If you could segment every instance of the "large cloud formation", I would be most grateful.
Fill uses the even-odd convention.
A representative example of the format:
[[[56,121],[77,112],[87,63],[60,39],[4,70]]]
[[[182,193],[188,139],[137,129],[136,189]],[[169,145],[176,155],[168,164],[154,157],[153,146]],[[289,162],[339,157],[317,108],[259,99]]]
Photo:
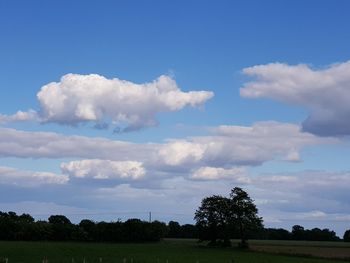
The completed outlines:
[[[193,137],[180,140],[170,140],[163,143],[135,143],[99,138],[79,136],[70,136],[49,132],[36,132],[22,131],[6,128],[0,128],[0,157],[35,158],[72,158],[95,159],[117,161],[135,161],[142,162],[145,166],[149,166],[153,169],[161,169],[165,167],[179,167],[183,169],[192,169],[206,166],[215,167],[228,167],[246,165],[259,165],[265,162],[275,160],[294,161],[300,161],[299,151],[305,146],[336,142],[336,139],[322,138],[301,131],[298,125],[274,122],[260,122],[250,126],[221,126],[210,129],[210,135]]]
[[[350,61],[343,63],[335,64],[323,69],[314,69],[307,65],[303,64],[291,66],[287,64],[275,63],[264,65],[259,65],[243,69],[243,73],[256,79],[243,85],[240,92],[242,97],[255,98],[263,97],[270,98],[294,105],[300,106],[308,110],[310,114],[308,118],[302,124],[303,130],[317,135],[326,136],[350,135],[350,122],[347,120],[350,115]]]
[[[111,80],[96,74],[85,75],[73,74],[68,74],[63,76],[59,82],[52,82],[42,87],[37,96],[41,107],[40,114],[42,122],[54,122],[62,124],[75,125],[86,122],[93,122],[99,127],[106,127],[106,123],[112,122],[124,131],[136,130],[145,127],[153,126],[157,124],[156,115],[161,112],[178,111],[187,106],[197,107],[202,105],[214,95],[213,92],[205,91],[194,91],[184,92],[180,90],[176,83],[171,77],[163,75],[149,83],[139,84],[115,78]]]

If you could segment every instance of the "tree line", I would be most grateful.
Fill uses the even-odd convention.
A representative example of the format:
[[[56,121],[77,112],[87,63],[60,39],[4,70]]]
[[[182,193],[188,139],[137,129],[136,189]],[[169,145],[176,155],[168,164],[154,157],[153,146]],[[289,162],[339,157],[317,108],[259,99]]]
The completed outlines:
[[[124,222],[120,221],[112,222],[95,222],[91,220],[85,219],[78,224],[73,224],[68,218],[63,215],[53,215],[48,218],[48,221],[35,221],[31,215],[27,214],[18,215],[14,212],[7,212],[9,213],[0,212],[0,240],[31,241],[78,241],[101,242],[154,242],[164,238],[167,232],[167,224],[158,221],[148,222],[137,219],[130,219]]]
[[[100,242],[152,242],[161,240],[163,238],[185,238],[198,239],[203,236],[202,230],[198,225],[190,224],[181,224],[175,221],[171,221],[167,224],[158,221],[154,221],[150,223],[136,219],[130,219],[124,222],[119,221],[113,222],[96,222],[86,219],[77,224],[71,223],[69,219],[62,215],[54,215],[49,217],[48,221],[35,221],[33,217],[28,214],[17,215],[13,212],[4,213],[0,211],[0,240],[35,241],[77,241]],[[286,240],[334,241],[340,241],[335,232],[328,229],[324,229],[314,228],[310,230],[298,225],[294,225],[291,231],[280,228],[262,228],[257,231],[247,231],[247,239]],[[228,237],[231,239],[236,239],[240,238],[239,232],[233,230]],[[343,237],[344,241],[350,242],[350,230],[347,230]]]
[[[265,228],[261,217],[258,216],[258,210],[249,196],[243,189],[237,187],[232,189],[229,197],[225,197],[216,195],[204,198],[196,212],[194,217],[196,224],[187,224],[181,225],[175,221],[171,221],[167,224],[159,221],[148,222],[137,219],[130,219],[123,222],[119,220],[114,222],[97,222],[87,219],[82,220],[79,224],[73,224],[65,215],[51,215],[46,222],[42,220],[35,221],[31,215],[27,214],[18,215],[14,212],[0,212],[0,240],[33,241],[75,241],[98,242],[155,242],[165,238],[187,238],[198,239],[211,245],[230,246],[230,239],[241,239],[240,247],[248,247],[247,239],[287,240],[328,241],[340,241],[335,232],[328,229],[313,228],[308,230],[299,225],[294,225],[291,232],[285,229]],[[350,229],[344,233],[343,240],[350,243]]]

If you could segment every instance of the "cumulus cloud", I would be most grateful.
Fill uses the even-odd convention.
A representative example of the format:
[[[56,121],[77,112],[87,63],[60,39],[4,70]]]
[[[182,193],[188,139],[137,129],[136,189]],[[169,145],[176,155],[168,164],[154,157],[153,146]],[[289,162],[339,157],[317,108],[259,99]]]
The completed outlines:
[[[120,132],[130,131],[157,125],[156,114],[163,112],[169,112],[178,111],[187,106],[196,107],[200,107],[208,100],[214,96],[214,93],[209,91],[196,91],[182,92],[173,78],[163,75],[152,82],[139,84],[128,81],[115,78],[112,80],[96,74],[85,75],[73,74],[67,74],[62,77],[59,82],[52,82],[43,86],[37,95],[40,106],[40,110],[36,112],[32,110],[25,112],[20,111],[13,115],[0,115],[0,122],[8,122],[34,120],[38,120],[43,123],[50,122],[74,126],[83,123],[93,123],[95,128],[104,129],[108,128],[110,123],[117,128],[113,130]]]
[[[64,175],[58,175],[53,173],[47,172],[36,172],[23,170],[19,170],[14,168],[0,166],[0,184],[13,185],[23,187],[33,187],[42,185],[55,184],[66,184],[69,180],[68,176]]]
[[[67,163],[61,163],[61,169],[63,173],[72,176],[80,178],[107,179],[130,179],[135,180],[144,177],[146,171],[141,162],[133,161],[118,161],[102,160],[95,159],[91,160],[86,160],[74,161]]]
[[[300,106],[309,111],[309,115],[302,125],[304,131],[310,132],[319,135],[327,136],[350,135],[350,124],[348,120],[350,113],[350,61],[342,63],[334,64],[322,69],[314,69],[309,66],[304,64],[294,65],[275,63],[264,65],[259,65],[243,69],[244,74],[255,78],[253,81],[245,83],[240,91],[241,96],[249,98],[258,98],[263,97],[273,99],[290,104]]]
[[[229,169],[211,167],[205,166],[207,167],[202,167],[196,170],[192,173],[191,179],[198,180],[217,180],[224,179],[234,181],[238,183],[245,184],[250,183],[250,179],[249,178],[245,173],[245,169],[242,167],[236,167]]]

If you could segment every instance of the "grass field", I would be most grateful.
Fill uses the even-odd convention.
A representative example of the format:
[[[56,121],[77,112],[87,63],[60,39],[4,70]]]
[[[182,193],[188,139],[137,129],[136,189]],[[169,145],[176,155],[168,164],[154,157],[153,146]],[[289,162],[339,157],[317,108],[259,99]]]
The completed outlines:
[[[267,253],[247,251],[242,251],[230,248],[225,249],[215,248],[210,248],[198,246],[194,241],[176,240],[167,240],[161,243],[145,244],[99,244],[77,243],[57,243],[35,242],[0,242],[0,258],[8,258],[8,263],[43,263],[43,259],[47,259],[49,263],[83,263],[85,257],[85,263],[180,263],[250,263],[254,262],[261,263],[301,263],[306,262],[315,263],[340,262],[335,260],[316,259],[308,257],[297,257]],[[263,244],[261,241],[257,242],[252,241],[253,247],[258,243]],[[273,244],[267,242],[265,245],[270,248]],[[343,247],[344,250],[349,250],[349,247]],[[289,248],[285,242],[284,247]],[[305,247],[301,244],[300,247]]]

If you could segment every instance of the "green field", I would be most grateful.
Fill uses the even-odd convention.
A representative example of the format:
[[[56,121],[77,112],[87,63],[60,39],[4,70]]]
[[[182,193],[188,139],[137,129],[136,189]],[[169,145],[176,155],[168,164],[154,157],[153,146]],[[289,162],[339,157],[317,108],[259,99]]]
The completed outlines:
[[[167,263],[229,263],[249,263],[253,262],[262,263],[272,263],[276,262],[291,263],[311,262],[315,263],[340,262],[333,259],[326,260],[307,257],[281,255],[270,253],[265,253],[249,251],[242,251],[231,248],[210,248],[202,246],[198,246],[195,241],[177,240],[167,240],[160,243],[144,244],[124,244],[68,243],[38,242],[0,242],[0,258],[0,262],[6,262],[2,259],[8,258],[8,263],[43,263],[43,259],[47,259],[49,263],[83,263],[85,257],[85,263],[95,263],[99,262],[108,263]],[[261,240],[257,242],[251,241],[254,248],[260,241],[260,245],[264,244]],[[265,245],[269,247],[274,245],[268,242]],[[343,247],[344,250],[349,250],[349,247]],[[288,243],[284,243],[284,247],[288,247]],[[304,247],[300,242],[300,247]]]

